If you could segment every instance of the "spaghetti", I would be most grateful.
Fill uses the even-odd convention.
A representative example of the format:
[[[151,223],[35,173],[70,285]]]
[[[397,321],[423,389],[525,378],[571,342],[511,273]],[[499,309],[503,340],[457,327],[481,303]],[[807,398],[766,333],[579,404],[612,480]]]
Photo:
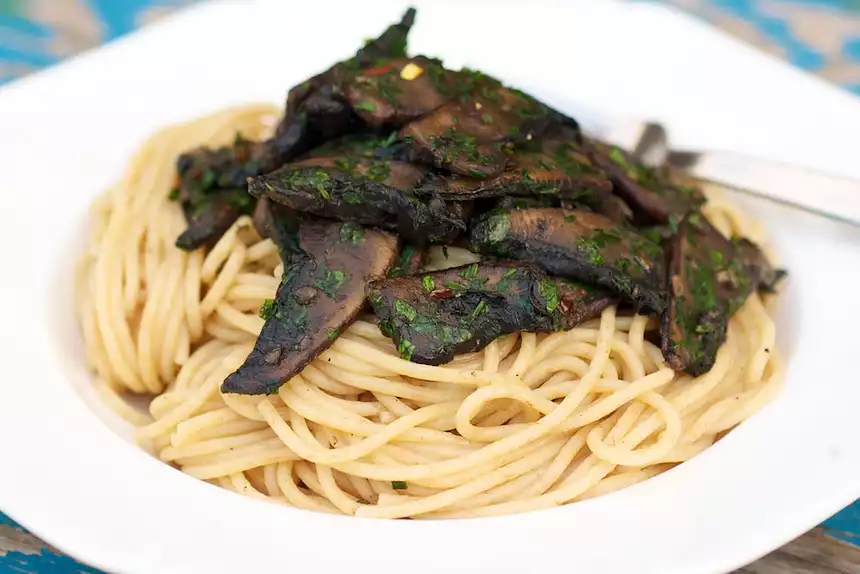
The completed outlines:
[[[569,331],[549,334],[520,333],[497,339],[480,352],[463,355],[443,367],[415,364],[401,359],[391,343],[370,320],[359,319],[329,348],[271,397],[221,395],[219,385],[247,357],[262,326],[257,310],[276,290],[283,269],[274,243],[258,238],[248,217],[241,218],[211,249],[186,253],[173,245],[185,225],[180,207],[168,198],[177,154],[199,145],[225,145],[239,132],[246,138],[263,139],[273,128],[278,110],[269,106],[249,106],[229,110],[158,132],[139,150],[120,183],[95,203],[92,241],[81,262],[77,293],[77,307],[89,362],[101,395],[137,428],[140,442],[165,461],[195,477],[250,496],[305,509],[372,517],[440,518],[486,516],[545,508],[603,494],[640,482],[696,455],[771,399],[778,390],[783,368],[774,347],[776,329],[763,299],[754,293],[730,321],[727,338],[711,371],[695,379],[670,369],[648,335],[657,325],[645,316],[619,314],[615,308]],[[724,235],[744,235],[762,244],[762,229],[721,200],[712,198],[704,213]],[[476,261],[477,255],[450,247],[447,258],[437,250],[429,266],[437,269]],[[154,395],[147,412],[136,411],[124,399],[125,393]]]

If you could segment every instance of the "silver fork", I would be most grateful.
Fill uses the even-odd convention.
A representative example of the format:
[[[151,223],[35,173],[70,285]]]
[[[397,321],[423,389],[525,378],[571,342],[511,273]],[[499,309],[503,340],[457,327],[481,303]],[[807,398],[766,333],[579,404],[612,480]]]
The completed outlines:
[[[832,175],[773,161],[730,152],[714,151],[671,150],[668,135],[662,124],[643,122],[636,124],[619,124],[603,136],[610,143],[629,150],[647,165],[654,166],[665,163],[683,170],[697,178],[723,184],[742,192],[794,207],[836,220],[860,226],[860,181]]]

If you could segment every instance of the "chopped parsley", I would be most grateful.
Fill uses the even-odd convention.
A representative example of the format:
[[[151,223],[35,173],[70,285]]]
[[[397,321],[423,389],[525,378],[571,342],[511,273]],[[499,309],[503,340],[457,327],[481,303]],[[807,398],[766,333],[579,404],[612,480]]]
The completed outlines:
[[[407,489],[407,483],[404,481],[393,481],[391,482],[393,490],[403,490]]]
[[[430,275],[425,275],[422,279],[422,287],[425,292],[432,292],[435,288],[435,282]]]
[[[546,308],[547,312],[552,313],[558,306],[558,298],[557,287],[553,281],[547,278],[542,278],[539,285],[540,294],[546,301]]]
[[[405,339],[403,339],[398,345],[397,349],[399,354],[402,359],[407,360],[411,360],[415,347],[412,343]],[[404,487],[405,489],[405,482]]]
[[[347,279],[347,275],[342,270],[326,270],[322,277],[315,281],[314,286],[325,293],[328,296],[333,299],[337,296],[338,292]]]
[[[472,322],[479,316],[486,311],[488,306],[485,300],[481,300],[475,308],[471,313],[469,317],[469,321]]]
[[[413,321],[417,318],[418,314],[414,307],[405,301],[400,299],[395,299],[394,306],[395,314],[402,316],[409,322]]]
[[[267,321],[275,314],[276,310],[276,305],[274,299],[266,299],[260,308],[259,313],[258,313],[261,318]]]
[[[478,269],[478,263],[473,263],[460,273],[460,277],[466,280],[470,280],[477,277]]]
[[[351,222],[345,222],[340,226],[339,238],[342,243],[348,243],[354,246],[363,243],[365,231],[361,225]]]

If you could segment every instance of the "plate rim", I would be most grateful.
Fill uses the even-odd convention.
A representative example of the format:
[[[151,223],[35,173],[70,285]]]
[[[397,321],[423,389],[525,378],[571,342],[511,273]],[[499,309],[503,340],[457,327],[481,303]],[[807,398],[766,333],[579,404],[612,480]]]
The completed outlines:
[[[213,487],[202,488],[199,482],[176,471],[138,451],[132,452],[122,440],[111,432],[106,434],[98,421],[93,420],[86,424],[88,431],[99,437],[101,442],[112,449],[124,460],[134,460],[133,467],[149,467],[147,474],[178,485],[174,497],[179,492],[201,492],[192,496],[200,501],[211,502],[218,508],[254,509],[236,511],[240,514],[255,515],[273,523],[286,521],[275,515],[283,510],[254,500],[247,500]],[[0,491],[4,499],[4,506],[10,506],[9,516],[36,534],[45,538],[72,555],[79,555],[88,562],[109,571],[123,566],[122,570],[129,570],[128,565],[137,565],[133,560],[146,559],[146,555],[127,554],[119,555],[111,549],[101,549],[97,557],[91,549],[86,556],[78,549],[95,547],[90,539],[86,544],[76,535],[68,535],[70,526],[67,520],[53,516],[33,504],[33,492],[27,495],[27,502],[22,504],[18,501],[7,503],[5,491]],[[157,38],[163,30],[192,25],[195,19],[209,17],[217,11],[231,11],[239,3],[229,2],[213,2],[212,4],[195,6],[151,27],[134,33],[113,43],[89,52],[53,68],[40,72],[0,89],[0,105],[11,92],[27,92],[42,83],[51,83],[51,78],[70,73],[76,66],[93,65],[91,61],[100,59],[103,53],[130,50],[144,42],[140,38]],[[740,436],[733,433],[728,438],[697,459],[661,476],[630,488],[598,499],[581,502],[576,505],[577,515],[594,517],[604,511],[609,501],[614,501],[613,506],[624,505],[637,498],[645,497],[662,488],[665,482],[677,483],[678,470],[688,474],[693,473],[693,467],[713,458],[719,452],[723,451]],[[565,513],[571,514],[568,507],[508,517],[481,520],[487,527],[500,532],[512,528],[522,529],[524,524],[551,525],[559,522],[559,518],[551,519],[543,517],[553,514],[558,517]],[[396,528],[392,522],[373,521],[374,527],[388,533],[394,529],[424,532],[438,531],[444,527],[438,523],[417,522],[406,526],[398,521]],[[843,506],[845,494],[834,489],[823,505],[819,499],[816,513],[821,514],[819,522]],[[69,388],[56,397],[69,401],[76,413],[89,412],[79,397]],[[302,513],[299,520],[327,529],[331,518],[302,511],[290,511]],[[718,571],[710,568],[736,567],[741,564],[718,563],[712,560],[707,563],[699,563],[700,571]],[[799,533],[796,528],[783,527],[781,537],[785,542]],[[168,571],[180,571],[183,564],[167,562]],[[665,14],[675,11],[659,7],[649,8],[651,13],[661,11]],[[337,517],[339,521],[349,520],[357,526],[362,519]],[[854,489],[854,498],[860,497],[860,485]],[[7,478],[0,478],[0,483],[8,486],[9,482]],[[392,536],[402,537],[402,533],[391,533]],[[637,5],[636,9],[641,11],[644,5]],[[29,404],[24,398],[21,405]],[[0,328],[5,340],[6,332]],[[746,424],[739,429],[746,431]],[[189,562],[185,566],[199,563]],[[0,420],[0,428],[5,428]],[[23,510],[26,505],[31,510]],[[751,559],[759,556],[746,556]]]

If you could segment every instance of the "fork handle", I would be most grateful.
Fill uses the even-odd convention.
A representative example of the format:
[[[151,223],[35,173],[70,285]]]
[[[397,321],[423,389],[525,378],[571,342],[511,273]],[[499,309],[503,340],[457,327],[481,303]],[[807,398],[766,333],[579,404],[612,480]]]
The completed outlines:
[[[704,152],[700,153],[670,152],[668,156],[669,164],[683,169],[695,177],[724,184],[754,195],[816,213],[823,216],[860,226],[860,181],[831,175],[791,165],[729,152]]]

